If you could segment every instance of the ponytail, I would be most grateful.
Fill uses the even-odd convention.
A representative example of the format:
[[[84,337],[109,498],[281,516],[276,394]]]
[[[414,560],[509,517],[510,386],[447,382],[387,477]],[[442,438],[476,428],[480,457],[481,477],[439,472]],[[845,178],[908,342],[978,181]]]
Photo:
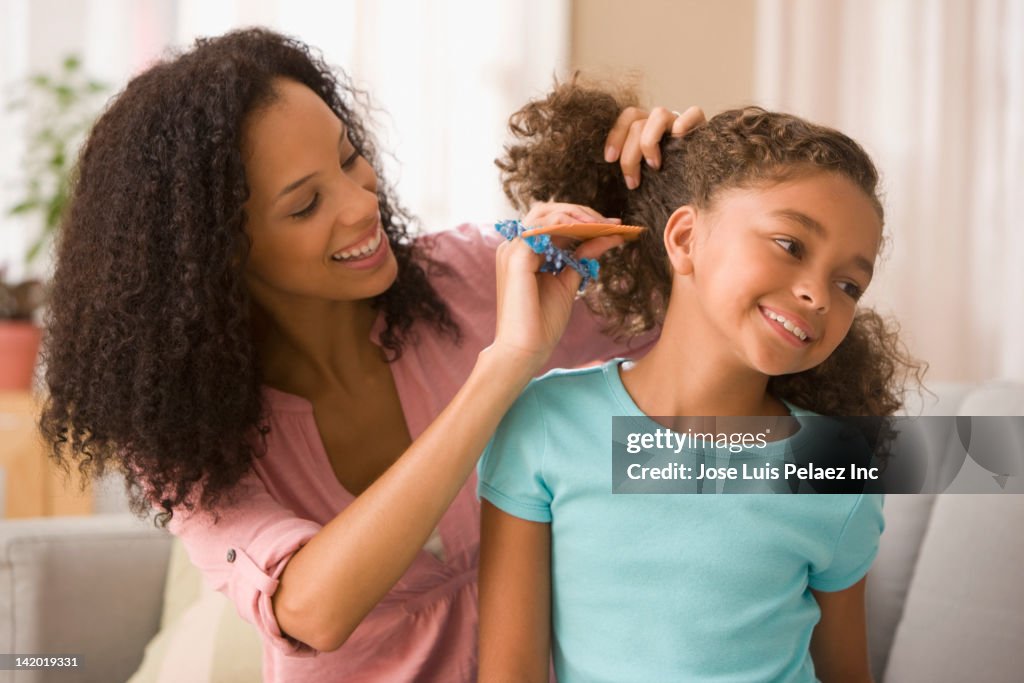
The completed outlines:
[[[656,174],[645,172],[639,190],[627,191],[620,165],[604,161],[604,144],[622,109],[639,103],[636,93],[626,88],[616,91],[580,85],[578,74],[566,83],[558,83],[545,98],[528,103],[510,117],[509,127],[515,141],[505,146],[503,157],[495,162],[500,170],[504,193],[518,210],[525,213],[535,201],[558,201],[590,206],[606,217],[619,217],[626,223],[649,227],[638,240],[602,256],[600,283],[586,296],[589,307],[608,324],[607,333],[626,338],[652,329],[661,323],[670,288],[671,273],[661,242],[662,228],[672,209],[653,212],[637,210],[667,203],[650,201],[655,197],[670,199]]]
[[[532,203],[540,201],[560,201],[590,206],[605,216],[622,216],[627,208],[627,191],[619,164],[606,163],[603,157],[605,140],[622,109],[636,104],[636,96],[630,92],[616,94],[603,90],[585,88],[577,84],[578,75],[567,83],[558,84],[545,99],[530,102],[510,117],[509,128],[516,142],[505,146],[505,156],[495,162],[500,170],[504,192],[515,207],[525,213]]]

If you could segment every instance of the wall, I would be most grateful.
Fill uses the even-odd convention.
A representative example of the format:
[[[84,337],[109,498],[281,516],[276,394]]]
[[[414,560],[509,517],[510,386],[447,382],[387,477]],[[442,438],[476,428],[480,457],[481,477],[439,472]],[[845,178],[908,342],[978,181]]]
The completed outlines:
[[[693,104],[701,106],[709,115],[733,106],[754,102],[756,0],[635,0],[629,3],[618,0],[572,0],[570,64],[588,74],[621,77],[632,71],[642,72],[641,90],[645,104],[661,104],[680,111]]]

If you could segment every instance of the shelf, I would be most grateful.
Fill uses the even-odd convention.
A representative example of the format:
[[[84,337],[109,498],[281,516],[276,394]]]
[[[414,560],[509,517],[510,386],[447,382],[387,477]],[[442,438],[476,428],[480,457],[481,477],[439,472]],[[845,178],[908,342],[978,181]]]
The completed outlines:
[[[0,517],[9,518],[92,514],[93,502],[91,487],[81,490],[81,478],[75,470],[70,479],[48,459],[45,446],[38,431],[37,422],[40,405],[29,392],[0,392],[0,466],[4,473]]]

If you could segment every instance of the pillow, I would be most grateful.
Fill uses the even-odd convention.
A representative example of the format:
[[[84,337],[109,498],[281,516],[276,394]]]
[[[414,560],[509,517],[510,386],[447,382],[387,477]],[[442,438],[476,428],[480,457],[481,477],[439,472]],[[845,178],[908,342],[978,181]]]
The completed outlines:
[[[164,593],[164,607],[161,619],[161,629],[147,645],[142,663],[128,683],[204,683],[208,681],[220,683],[260,683],[262,664],[261,638],[253,626],[242,619],[228,599],[205,585],[198,570],[191,564],[180,540],[174,538]]]

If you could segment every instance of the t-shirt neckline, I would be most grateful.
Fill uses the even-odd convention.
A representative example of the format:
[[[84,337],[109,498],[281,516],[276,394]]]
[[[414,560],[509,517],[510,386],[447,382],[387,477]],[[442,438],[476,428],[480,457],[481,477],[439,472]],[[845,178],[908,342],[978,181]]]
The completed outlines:
[[[817,416],[817,414],[794,405],[784,399],[780,398],[792,417],[796,418],[801,425],[801,429],[794,435],[777,441],[770,441],[765,448],[760,448],[756,451],[745,451],[738,453],[729,453],[730,457],[757,456],[755,457],[782,455],[787,451],[791,451],[801,447],[810,435],[811,430],[807,428],[806,417]],[[609,389],[625,416],[639,418],[647,421],[656,428],[666,428],[641,410],[623,384],[620,372],[620,366],[631,359],[619,357],[606,362],[602,368]]]

